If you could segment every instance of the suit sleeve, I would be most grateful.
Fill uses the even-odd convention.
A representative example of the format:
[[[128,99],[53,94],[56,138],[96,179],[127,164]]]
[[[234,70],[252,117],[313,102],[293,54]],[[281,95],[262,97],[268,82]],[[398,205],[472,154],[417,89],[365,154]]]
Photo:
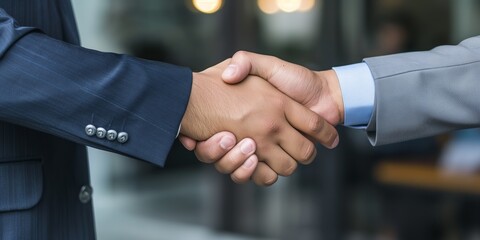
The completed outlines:
[[[375,108],[366,131],[373,145],[379,145],[430,136],[458,129],[480,127],[480,35],[466,40],[456,46],[441,46],[430,51],[399,54],[364,59],[368,65],[375,80]]]
[[[17,26],[12,18],[0,9],[0,120],[24,126],[58,136],[76,142],[114,152],[162,165],[174,141],[190,95],[192,74],[189,69],[156,62],[143,60],[128,56],[90,50],[55,40],[31,28]],[[124,143],[86,135],[85,127],[89,124],[109,130],[128,133],[129,139]]]

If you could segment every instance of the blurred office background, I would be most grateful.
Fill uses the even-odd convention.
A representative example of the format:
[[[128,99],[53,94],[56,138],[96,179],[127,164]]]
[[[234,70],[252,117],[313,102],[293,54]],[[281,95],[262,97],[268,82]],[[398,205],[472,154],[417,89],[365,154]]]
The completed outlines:
[[[436,137],[374,148],[370,146],[363,132],[339,127],[341,135],[340,147],[330,152],[319,147],[318,159],[311,166],[301,166],[292,177],[282,178],[273,187],[263,188],[252,184],[236,185],[226,176],[217,173],[212,166],[201,164],[178,144],[173,148],[165,169],[136,160],[90,148],[90,161],[98,240],[149,239],[181,240],[250,239],[353,239],[414,239],[480,239],[480,139],[478,130],[461,131]],[[473,0],[205,0],[73,0],[83,46],[104,51],[124,53],[190,67],[195,71],[200,71],[230,56],[238,50],[247,50],[273,55],[319,70],[338,65],[360,62],[363,57],[418,50],[428,50],[440,44],[456,44],[463,39],[480,34],[480,1]]]

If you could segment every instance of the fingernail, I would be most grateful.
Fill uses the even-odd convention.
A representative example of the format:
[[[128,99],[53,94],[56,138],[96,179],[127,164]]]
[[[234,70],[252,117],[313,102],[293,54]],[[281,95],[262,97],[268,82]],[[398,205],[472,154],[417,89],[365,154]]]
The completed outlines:
[[[337,147],[337,146],[339,143],[339,137],[338,135],[331,146],[332,149],[336,147]]]
[[[222,139],[221,137],[220,144],[219,142],[221,148],[225,150],[229,150],[230,149],[234,146],[235,142],[232,138],[228,137],[223,137]]]
[[[253,166],[255,162],[251,156],[250,158],[249,158],[244,162],[243,167],[249,169]]]
[[[234,76],[237,70],[237,66],[233,64],[230,64],[224,71],[222,75],[223,78],[230,78]]]
[[[245,141],[241,144],[240,148],[241,152],[246,155],[253,153],[254,149],[254,146],[252,142],[250,141]]]

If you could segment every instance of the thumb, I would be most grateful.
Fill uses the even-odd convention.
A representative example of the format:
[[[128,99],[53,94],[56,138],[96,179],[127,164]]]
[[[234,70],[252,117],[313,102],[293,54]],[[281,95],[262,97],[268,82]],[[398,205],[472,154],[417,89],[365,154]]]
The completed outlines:
[[[285,73],[292,74],[285,70],[285,69],[294,71],[298,71],[298,69],[303,69],[297,65],[287,62],[273,56],[265,55],[244,51],[237,51],[230,60],[228,67],[224,71],[222,75],[224,82],[232,84],[238,83],[245,79],[249,75],[254,75],[264,79],[280,89],[282,84],[284,86],[284,80],[276,83],[273,78],[280,69],[284,69]]]
[[[233,57],[230,60],[228,67],[223,71],[222,75],[222,79],[227,83],[231,84],[235,84],[240,82],[244,80],[248,75],[253,74],[252,71],[253,56],[250,53],[242,51],[238,51],[240,52],[235,53]]]

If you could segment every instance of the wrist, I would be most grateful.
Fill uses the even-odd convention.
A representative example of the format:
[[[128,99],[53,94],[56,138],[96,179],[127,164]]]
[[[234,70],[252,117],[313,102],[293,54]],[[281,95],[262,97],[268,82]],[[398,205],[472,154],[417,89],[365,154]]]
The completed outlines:
[[[193,121],[197,107],[196,106],[195,107],[198,90],[198,83],[197,85],[198,77],[198,73],[193,72],[192,75],[192,85],[189,100],[184,114],[180,124],[180,128],[179,133],[183,135],[191,137],[192,133],[191,128],[192,128],[191,124]]]
[[[185,113],[182,119],[180,133],[195,140],[200,141],[205,140],[221,130],[225,127],[225,121],[224,117],[225,113],[225,109],[219,108],[218,103],[222,100],[227,99],[221,86],[226,85],[210,73],[205,71],[198,73],[192,73],[192,84],[190,97],[186,109]]]
[[[329,118],[326,120],[332,119],[331,124],[340,124],[344,122],[344,106],[342,94],[338,78],[334,70],[327,70],[315,72],[318,77],[322,87],[322,95],[324,99],[328,100],[327,102],[319,101],[319,104],[330,105],[327,114],[333,115]]]

